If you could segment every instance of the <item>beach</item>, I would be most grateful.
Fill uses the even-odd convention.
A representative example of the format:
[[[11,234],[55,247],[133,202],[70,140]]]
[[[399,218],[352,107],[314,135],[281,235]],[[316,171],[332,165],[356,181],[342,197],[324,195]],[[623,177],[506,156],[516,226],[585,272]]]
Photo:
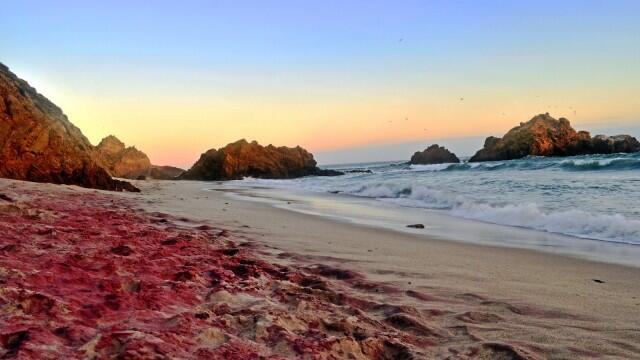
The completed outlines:
[[[218,184],[219,191],[203,191],[215,187],[215,183],[193,182],[136,182],[143,190],[143,195],[125,194],[137,199],[144,210],[165,212],[213,223],[256,239],[271,259],[294,265],[326,264],[362,272],[368,279],[400,288],[405,292],[415,291],[429,295],[425,301],[409,296],[369,295],[381,301],[411,305],[420,310],[447,315],[428,318],[451,333],[466,332],[464,337],[516,344],[525,348],[540,349],[543,357],[556,358],[595,357],[601,355],[621,358],[638,356],[640,337],[640,269],[635,268],[525,250],[430,239],[423,236],[357,225],[281,209],[267,203],[243,201],[229,195],[230,190]],[[465,313],[474,319],[467,321],[459,320],[460,315]]]
[[[639,353],[640,269],[524,250],[431,239],[425,236],[343,222],[274,207],[271,203],[239,200],[234,189],[222,183],[187,181],[135,181],[141,193],[118,193],[0,179],[0,191],[4,196],[0,207],[2,283],[0,318],[4,324],[1,336],[6,355],[27,358],[85,357],[151,358],[155,356],[226,359],[258,358],[497,359],[635,358]]]

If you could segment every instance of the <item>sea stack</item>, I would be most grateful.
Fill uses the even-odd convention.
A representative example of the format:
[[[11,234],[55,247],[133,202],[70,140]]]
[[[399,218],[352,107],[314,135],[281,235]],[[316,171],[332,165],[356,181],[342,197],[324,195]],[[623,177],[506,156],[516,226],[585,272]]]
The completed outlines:
[[[437,144],[433,144],[421,152],[417,152],[411,157],[410,164],[431,164],[454,163],[459,163],[460,161],[456,155],[445,148]]]
[[[232,180],[247,177],[279,179],[293,178],[313,175],[320,176],[329,176],[342,175],[343,173],[336,171],[319,169],[313,155],[299,146],[294,148],[284,147],[276,147],[272,145],[265,146],[259,145],[256,141],[248,142],[242,139],[219,149],[212,149],[202,154],[199,160],[187,171],[179,177],[180,179],[195,180]]]
[[[513,128],[501,138],[491,137],[486,138],[483,149],[479,150],[469,161],[471,162],[504,160],[516,159],[528,156],[570,156],[588,154],[607,154],[620,152],[627,153],[640,151],[640,142],[634,137],[627,135],[608,136],[598,135],[592,138],[588,131],[577,131],[572,128],[569,121],[565,118],[555,119],[547,113],[535,116],[530,120]]]
[[[80,130],[71,123],[61,109],[40,94],[24,80],[20,79],[4,65],[0,63],[0,176],[11,179],[76,185],[93,188],[122,191],[140,191],[129,183],[112,179],[108,173],[93,157],[93,147]]]

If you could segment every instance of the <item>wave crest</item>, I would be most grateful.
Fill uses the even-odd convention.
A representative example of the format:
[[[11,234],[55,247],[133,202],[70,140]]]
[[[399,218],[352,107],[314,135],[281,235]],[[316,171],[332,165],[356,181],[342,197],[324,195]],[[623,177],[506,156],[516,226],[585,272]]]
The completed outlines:
[[[416,207],[448,211],[449,215],[501,225],[513,226],[598,240],[636,244],[640,244],[640,220],[633,220],[620,215],[596,214],[580,210],[546,212],[535,203],[513,204],[488,204],[443,191],[420,186],[403,185],[389,181],[381,182],[343,189],[343,193],[358,196],[374,198],[404,206]]]
[[[601,170],[629,170],[640,169],[640,159],[634,158],[614,158],[610,159],[602,159],[590,160],[586,159],[582,160],[567,160],[560,162],[559,166],[564,169],[569,170],[578,171]]]

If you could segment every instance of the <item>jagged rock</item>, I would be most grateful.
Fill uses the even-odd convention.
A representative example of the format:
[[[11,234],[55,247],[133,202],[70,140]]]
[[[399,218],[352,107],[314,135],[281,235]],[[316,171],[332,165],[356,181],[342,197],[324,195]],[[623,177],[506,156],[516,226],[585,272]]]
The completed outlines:
[[[40,94],[25,81],[19,78],[0,62],[0,177],[22,180],[68,184],[101,189],[123,191],[140,191],[129,183],[112,179],[93,157],[93,147],[80,130],[71,123],[61,109]]]
[[[227,180],[240,179],[244,177],[269,178],[281,179],[286,178],[293,178],[311,175],[327,176],[342,175],[343,173],[332,170],[324,170],[318,168],[312,154],[300,147],[291,148],[285,147],[277,147],[270,145],[263,147],[254,141],[250,143],[243,139],[216,150],[212,149],[201,155],[200,159],[186,172],[179,177],[180,179],[197,180]]]
[[[445,148],[434,143],[423,151],[414,153],[410,161],[410,164],[430,164],[453,163],[459,163],[460,161],[456,155]]]
[[[141,176],[145,176],[149,173],[152,166],[150,161],[147,155],[134,147],[128,147],[113,135],[108,135],[98,144],[95,149],[104,166],[112,176],[123,178],[135,179]]]
[[[636,138],[629,135],[619,135],[613,136],[597,135],[592,138],[591,142],[593,153],[631,153],[640,151],[640,142]]]
[[[160,166],[152,165],[150,160],[145,153],[135,148],[135,146],[128,147],[115,136],[109,135],[103,139],[95,148],[96,157],[106,170],[113,176],[123,178],[142,180],[149,178],[164,180],[174,179],[185,171],[175,167],[167,166]]]
[[[516,159],[528,156],[569,156],[587,154],[607,154],[621,152],[640,152],[640,141],[628,135],[609,136],[599,135],[592,138],[587,131],[577,131],[572,128],[569,121],[565,118],[555,119],[547,113],[538,115],[527,122],[515,127],[505,134],[502,138],[488,137],[485,141],[483,149],[479,150],[469,161],[474,162]]]

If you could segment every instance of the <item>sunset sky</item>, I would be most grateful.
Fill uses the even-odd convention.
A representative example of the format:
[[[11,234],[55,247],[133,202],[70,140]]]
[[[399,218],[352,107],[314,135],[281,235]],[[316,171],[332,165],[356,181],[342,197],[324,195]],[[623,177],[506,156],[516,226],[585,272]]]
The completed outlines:
[[[640,1],[324,1],[6,1],[2,2],[3,17],[0,35],[0,61],[62,108],[94,144],[110,133],[146,152],[154,163],[189,166],[203,151],[243,138],[287,146],[301,145],[315,153],[321,162],[336,162],[407,159],[412,152],[436,140],[467,156],[488,135],[497,135],[543,111],[569,118],[577,129],[607,132],[622,129],[640,132]]]

